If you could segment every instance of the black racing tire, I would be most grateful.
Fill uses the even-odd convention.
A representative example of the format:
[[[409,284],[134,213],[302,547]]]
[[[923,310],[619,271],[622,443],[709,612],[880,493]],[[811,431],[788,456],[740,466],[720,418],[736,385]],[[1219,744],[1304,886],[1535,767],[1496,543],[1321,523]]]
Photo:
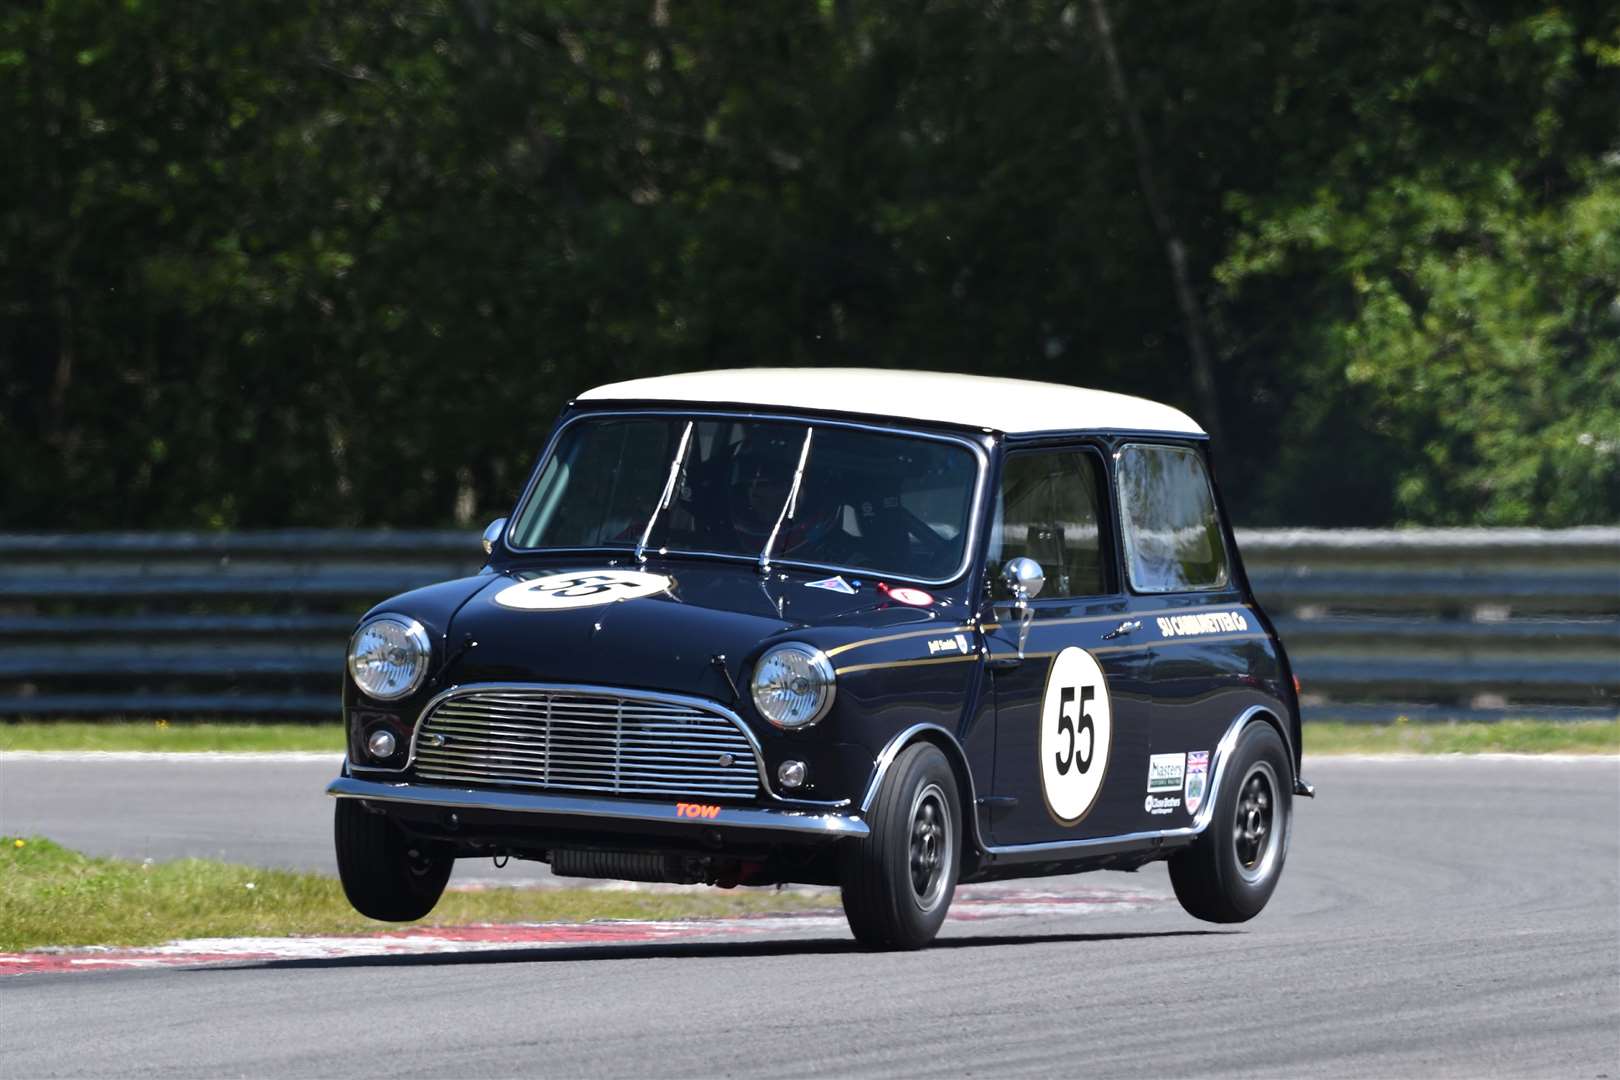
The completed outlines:
[[[448,845],[423,841],[410,837],[384,815],[368,811],[354,799],[337,799],[334,817],[334,840],[340,880],[348,900],[360,914],[379,921],[402,922],[418,920],[433,911],[443,892],[454,865],[454,852]]]
[[[847,841],[840,854],[840,879],[843,905],[851,931],[863,947],[881,950],[909,950],[923,947],[935,938],[953,898],[960,867],[963,839],[961,804],[954,772],[942,751],[932,743],[920,742],[906,748],[894,761],[879,790],[868,819],[870,835],[857,841]]]
[[[1211,821],[1195,844],[1169,859],[1169,873],[1177,899],[1189,914],[1213,923],[1236,923],[1250,920],[1264,908],[1275,889],[1285,861],[1291,828],[1293,769],[1288,751],[1278,731],[1264,720],[1248,724],[1239,737],[1217,793]]]

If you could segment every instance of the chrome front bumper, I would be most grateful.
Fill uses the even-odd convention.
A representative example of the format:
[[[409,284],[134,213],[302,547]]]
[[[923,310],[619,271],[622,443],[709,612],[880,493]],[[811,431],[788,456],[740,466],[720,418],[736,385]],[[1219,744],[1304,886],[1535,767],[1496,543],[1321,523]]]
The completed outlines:
[[[713,810],[713,816],[693,816],[682,808],[696,808],[697,803],[592,798],[572,795],[532,794],[371,781],[342,775],[330,784],[326,793],[334,797],[435,808],[496,811],[564,819],[610,819],[614,821],[683,826],[739,829],[801,836],[866,837],[870,830],[859,816],[844,814],[702,805],[704,811]],[[581,825],[583,820],[569,820],[568,824]]]

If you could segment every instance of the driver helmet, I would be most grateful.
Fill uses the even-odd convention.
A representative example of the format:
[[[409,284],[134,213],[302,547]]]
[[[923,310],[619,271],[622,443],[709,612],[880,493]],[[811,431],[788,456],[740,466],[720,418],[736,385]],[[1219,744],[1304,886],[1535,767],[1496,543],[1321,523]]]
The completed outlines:
[[[729,504],[733,528],[746,545],[762,547],[781,516],[789,496],[804,438],[802,430],[787,429],[751,431],[734,448],[728,475]],[[793,519],[783,519],[773,551],[779,555],[824,534],[836,518],[839,508],[830,500],[809,498],[812,467],[807,467]],[[813,467],[814,449],[812,445],[811,462]]]

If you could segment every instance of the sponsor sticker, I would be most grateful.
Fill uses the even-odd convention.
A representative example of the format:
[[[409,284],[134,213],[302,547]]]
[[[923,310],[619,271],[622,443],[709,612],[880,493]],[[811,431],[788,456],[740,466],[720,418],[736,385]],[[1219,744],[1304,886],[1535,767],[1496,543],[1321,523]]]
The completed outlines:
[[[856,590],[841,575],[832,577],[804,583],[805,587],[819,589],[849,595],[856,594]]]
[[[1223,611],[1219,612],[1182,615],[1156,618],[1156,622],[1162,638],[1171,638],[1246,631],[1250,627],[1242,611]]]
[[[923,607],[931,606],[934,602],[933,595],[923,590],[910,587],[892,587],[880,586],[890,599],[905,605]]]
[[[1158,797],[1149,794],[1145,799],[1144,808],[1147,813],[1155,815],[1168,815],[1181,806],[1181,799],[1177,797]]]
[[[508,586],[494,596],[494,603],[505,607],[522,610],[558,610],[592,606],[653,595],[670,589],[674,583],[670,577],[638,571],[607,569],[598,571],[581,571],[548,575]]]
[[[1149,764],[1147,792],[1178,791],[1182,788],[1183,783],[1186,755],[1181,753],[1173,754],[1156,754],[1150,756]]]
[[[1196,814],[1204,799],[1207,790],[1209,751],[1194,751],[1187,755],[1185,784],[1183,793],[1188,814]]]
[[[955,653],[965,655],[969,652],[971,647],[965,634],[960,633],[950,638],[929,639],[928,644],[929,655],[936,655],[942,653]]]
[[[1071,646],[1062,650],[1052,661],[1042,699],[1038,752],[1043,794],[1050,814],[1062,825],[1075,825],[1090,812],[1101,791],[1111,751],[1111,703],[1104,674],[1095,658],[1083,649]]]

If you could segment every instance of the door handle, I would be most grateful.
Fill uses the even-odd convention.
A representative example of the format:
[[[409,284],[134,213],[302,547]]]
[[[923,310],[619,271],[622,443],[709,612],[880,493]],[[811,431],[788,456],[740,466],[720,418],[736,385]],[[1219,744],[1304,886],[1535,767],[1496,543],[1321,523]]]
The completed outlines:
[[[1141,627],[1140,620],[1126,620],[1113,630],[1103,635],[1103,640],[1109,640],[1130,634]]]

